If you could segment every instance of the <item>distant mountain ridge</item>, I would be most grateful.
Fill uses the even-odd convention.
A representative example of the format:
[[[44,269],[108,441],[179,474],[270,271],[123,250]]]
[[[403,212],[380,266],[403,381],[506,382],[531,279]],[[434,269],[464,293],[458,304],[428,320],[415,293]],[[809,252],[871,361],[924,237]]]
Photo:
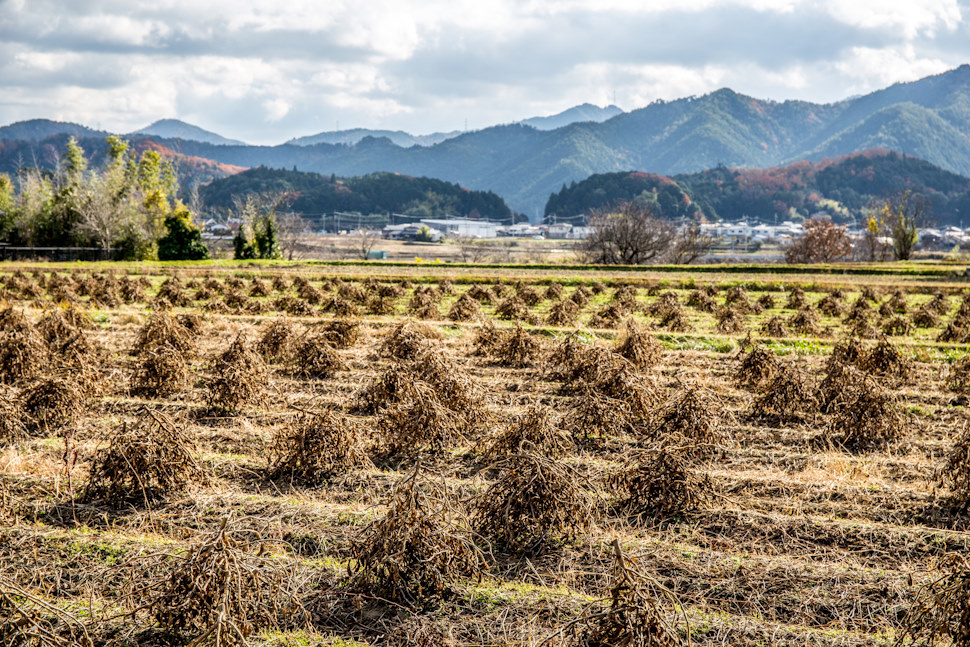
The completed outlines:
[[[574,122],[553,130],[543,130],[521,123],[496,126],[458,135],[429,146],[400,146],[388,137],[365,136],[353,145],[327,143],[269,146],[218,145],[190,140],[158,140],[181,153],[241,167],[269,166],[350,177],[382,171],[437,178],[475,190],[490,190],[502,196],[512,209],[538,219],[549,196],[563,185],[597,174],[633,169],[668,176],[716,167],[769,168],[800,160],[818,160],[879,147],[922,158],[951,172],[970,177],[970,64],[953,70],[909,83],[901,83],[863,96],[828,104],[793,101],[778,102],[755,99],[725,88],[700,97],[661,101],[601,121]]]
[[[246,145],[245,142],[226,138],[218,134],[176,119],[161,119],[140,130],[135,131],[130,135],[147,135],[170,139],[177,139],[197,141],[217,145]]]
[[[63,134],[79,137],[106,136],[110,133],[93,129],[74,123],[62,122],[46,119],[32,119],[30,120],[22,121],[0,127],[0,140],[20,140],[39,141],[52,136]]]
[[[289,140],[287,144],[306,146],[318,144],[334,144],[355,145],[367,137],[380,138],[386,138],[396,145],[405,148],[416,146],[430,146],[461,134],[461,131],[439,132],[426,135],[413,135],[404,131],[378,130],[359,128],[345,130],[328,131]]]
[[[520,121],[521,124],[533,127],[539,130],[553,130],[567,126],[573,123],[584,122],[593,122],[600,123],[623,113],[623,110],[614,105],[610,105],[606,107],[601,107],[587,103],[584,103],[554,115],[542,117],[534,117]]]

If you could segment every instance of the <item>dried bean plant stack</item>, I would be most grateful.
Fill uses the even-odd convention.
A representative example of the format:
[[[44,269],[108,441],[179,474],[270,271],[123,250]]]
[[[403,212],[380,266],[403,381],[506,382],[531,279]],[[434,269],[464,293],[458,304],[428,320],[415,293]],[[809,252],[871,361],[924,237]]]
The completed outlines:
[[[207,472],[194,456],[192,444],[184,432],[172,418],[159,411],[143,411],[136,421],[124,423],[110,438],[108,446],[99,450],[95,456],[88,483],[83,498],[89,501],[100,501],[116,508],[134,502],[149,503],[191,490],[208,482]]]
[[[412,456],[425,452],[439,454],[463,441],[476,422],[473,418],[450,408],[443,403],[431,386],[423,382],[416,382],[411,391],[411,399],[388,407],[379,414],[377,426],[385,448],[390,455]]]
[[[814,411],[816,405],[815,394],[809,383],[807,376],[798,368],[791,364],[782,364],[774,380],[762,387],[751,408],[751,416],[772,424],[783,424],[803,421],[805,415]]]
[[[643,572],[636,564],[623,555],[618,540],[613,541],[614,557],[610,582],[610,605],[603,610],[600,605],[592,605],[583,613],[582,622],[572,625],[568,645],[574,647],[680,647],[687,644],[672,623],[668,621],[660,604],[661,598],[666,598],[673,608],[680,604],[672,595]]]
[[[905,418],[894,396],[870,377],[864,377],[861,381],[855,382],[843,397],[836,401],[826,432],[826,440],[851,451],[857,452],[872,451],[885,448],[902,437],[905,431]]]
[[[442,339],[441,333],[426,324],[409,320],[404,320],[395,326],[382,342],[379,349],[381,355],[400,359],[407,359],[412,358],[435,344],[433,343]]]
[[[665,444],[690,446],[694,451],[710,450],[719,446],[725,441],[724,422],[728,415],[727,410],[713,391],[699,384],[683,384],[653,416],[645,435],[649,439]]]
[[[21,311],[7,308],[0,315],[0,381],[11,384],[38,376],[46,369],[48,361],[48,352],[43,340]]]
[[[694,468],[688,452],[680,448],[663,446],[640,453],[610,477],[610,485],[618,497],[618,505],[628,517],[639,523],[649,520],[658,521],[679,518],[692,511],[706,506],[713,502],[714,485],[710,477]]]
[[[498,365],[515,368],[524,368],[534,366],[539,360],[543,351],[543,347],[538,337],[528,332],[521,324],[517,323],[513,332],[504,336],[503,340],[495,349],[493,355]]]
[[[952,553],[941,560],[939,567],[942,574],[919,590],[917,596],[903,622],[903,629],[896,645],[946,645],[959,646],[970,645],[970,567],[965,556]]]
[[[662,360],[664,352],[663,346],[632,319],[627,319],[625,332],[616,347],[615,351],[638,368],[642,369],[654,366]]]
[[[734,376],[735,382],[742,387],[752,389],[759,389],[764,385],[771,381],[780,368],[779,362],[776,356],[762,344],[754,344],[748,352],[743,354],[739,357],[737,369]]]
[[[296,343],[292,359],[293,369],[293,374],[303,379],[324,379],[332,377],[338,372],[347,369],[346,364],[343,359],[330,343],[329,339],[323,333],[307,333]]]
[[[571,542],[587,531],[592,523],[593,510],[591,497],[583,485],[583,479],[567,466],[550,458],[529,452],[508,457],[501,465],[501,474],[477,499],[474,513],[475,527],[480,534],[490,539],[500,549],[509,552],[531,554],[540,553],[559,542]]]
[[[572,444],[567,436],[559,428],[552,410],[548,407],[537,403],[531,406],[522,414],[514,417],[508,426],[485,442],[481,452],[485,462],[495,462],[512,455],[532,451],[551,457],[563,456],[570,448]]]
[[[970,509],[970,432],[964,430],[950,451],[938,472],[937,478],[939,483],[949,491],[949,502],[952,509],[963,514]]]
[[[335,476],[370,466],[371,462],[366,453],[361,431],[351,420],[338,412],[329,409],[319,412],[306,412],[294,423],[286,425],[276,433],[270,452],[269,478],[273,480],[284,480],[302,485],[318,485]]]
[[[355,559],[351,571],[351,582],[354,587],[409,606],[423,607],[454,595],[464,579],[479,576],[485,564],[485,558],[475,543],[464,510],[442,483],[422,477],[420,463],[395,488],[390,497],[386,514],[368,525],[352,540],[351,549]]]
[[[308,627],[309,616],[299,599],[300,592],[293,564],[273,556],[272,544],[254,533],[234,530],[224,519],[221,528],[203,537],[184,554],[175,558],[167,573],[153,575],[160,565],[154,564],[149,573],[132,587],[130,605],[147,609],[159,627],[168,633],[181,635],[184,642],[193,645],[210,644],[228,647],[245,647],[249,637],[263,630],[282,630]]]
[[[267,373],[266,367],[261,356],[249,347],[244,336],[241,332],[227,349],[219,356],[212,369],[214,375],[208,382],[208,401],[211,409],[227,412],[237,411],[243,407],[258,403],[263,397]]]
[[[293,325],[284,315],[277,318],[267,326],[257,345],[257,350],[266,361],[285,361],[289,359],[296,333]]]

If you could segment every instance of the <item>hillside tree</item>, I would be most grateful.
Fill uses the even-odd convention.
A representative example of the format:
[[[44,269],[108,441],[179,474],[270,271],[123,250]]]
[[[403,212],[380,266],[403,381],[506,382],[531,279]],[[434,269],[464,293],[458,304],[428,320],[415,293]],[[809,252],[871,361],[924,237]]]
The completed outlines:
[[[804,223],[805,234],[792,242],[785,250],[785,258],[788,263],[824,263],[847,259],[852,251],[852,245],[845,227],[835,224],[828,220],[809,220]]]
[[[885,225],[886,230],[892,242],[893,257],[897,260],[909,260],[918,241],[919,229],[929,225],[931,220],[929,200],[922,194],[907,190],[892,195],[883,202],[880,209],[880,215]]]

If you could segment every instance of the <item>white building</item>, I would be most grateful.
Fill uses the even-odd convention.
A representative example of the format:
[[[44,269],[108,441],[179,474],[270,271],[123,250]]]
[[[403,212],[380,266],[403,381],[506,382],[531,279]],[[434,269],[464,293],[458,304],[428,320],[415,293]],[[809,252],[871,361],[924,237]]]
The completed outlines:
[[[439,230],[449,237],[474,238],[494,238],[497,234],[497,225],[490,222],[455,218],[456,219],[422,219],[420,222],[434,229]]]

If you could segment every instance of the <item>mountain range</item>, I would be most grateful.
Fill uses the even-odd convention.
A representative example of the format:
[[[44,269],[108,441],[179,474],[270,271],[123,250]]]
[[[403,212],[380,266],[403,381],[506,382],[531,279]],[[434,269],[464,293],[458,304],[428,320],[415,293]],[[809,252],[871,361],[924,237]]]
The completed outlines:
[[[240,167],[269,166],[350,177],[380,171],[438,178],[473,189],[491,190],[502,196],[513,209],[538,218],[549,196],[561,186],[600,173],[635,170],[665,175],[695,172],[718,166],[757,168],[780,166],[796,160],[821,160],[877,147],[919,157],[954,173],[970,177],[970,64],[910,83],[902,83],[862,96],[827,104],[798,101],[765,101],[724,88],[703,96],[658,102],[599,121],[571,121],[561,126],[545,121],[553,129],[542,130],[531,120],[462,133],[430,145],[402,145],[389,136],[367,131],[354,143],[319,143],[254,146],[149,136],[177,153]],[[0,140],[52,132],[53,123],[24,122],[0,128]],[[573,115],[584,113],[579,105]]]

